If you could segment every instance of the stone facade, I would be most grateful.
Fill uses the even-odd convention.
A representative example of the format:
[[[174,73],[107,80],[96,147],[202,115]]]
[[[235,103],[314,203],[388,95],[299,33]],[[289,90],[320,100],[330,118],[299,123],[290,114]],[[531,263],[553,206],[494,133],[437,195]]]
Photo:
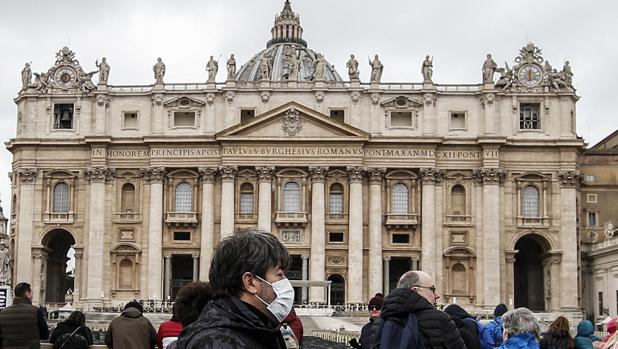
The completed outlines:
[[[73,244],[76,258],[74,301],[92,303],[144,298],[169,300],[182,282],[207,278],[212,249],[218,241],[244,227],[258,226],[278,236],[294,256],[289,278],[333,281],[331,301],[345,303],[364,303],[377,292],[388,292],[405,270],[421,268],[434,276],[442,300],[487,310],[502,302],[513,305],[529,305],[539,311],[569,311],[579,309],[576,204],[578,167],[577,156],[584,143],[575,134],[575,90],[542,68],[540,50],[531,43],[520,50],[513,69],[484,67],[484,75],[502,74],[499,80],[472,85],[441,85],[432,83],[392,83],[344,81],[325,59],[306,47],[299,21],[286,0],[284,11],[277,17],[270,44],[226,82],[175,84],[165,82],[162,59],[155,65],[156,83],[148,86],[113,86],[102,80],[94,89],[83,87],[83,71],[68,48],[61,50],[47,78],[25,86],[17,98],[17,136],[6,144],[14,156],[12,176],[13,208],[10,235],[15,260],[13,280],[34,282],[37,301],[62,302],[61,296],[51,296],[50,256]],[[326,302],[323,290],[299,290],[298,302]],[[539,250],[534,256],[520,252],[530,246]]]

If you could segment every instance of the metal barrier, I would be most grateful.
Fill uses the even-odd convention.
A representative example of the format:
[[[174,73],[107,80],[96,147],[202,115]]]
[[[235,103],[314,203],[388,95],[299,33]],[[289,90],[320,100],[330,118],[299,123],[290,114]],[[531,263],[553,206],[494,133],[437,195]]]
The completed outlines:
[[[348,331],[319,330],[312,330],[312,336],[317,337],[324,340],[337,343],[341,343],[346,344],[354,338],[360,338],[360,332]]]

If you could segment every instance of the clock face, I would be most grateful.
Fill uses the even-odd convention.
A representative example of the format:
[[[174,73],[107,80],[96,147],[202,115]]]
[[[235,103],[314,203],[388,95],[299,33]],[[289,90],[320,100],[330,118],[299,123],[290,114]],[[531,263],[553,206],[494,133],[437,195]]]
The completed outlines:
[[[519,80],[523,85],[528,87],[532,87],[536,86],[540,84],[542,79],[542,73],[541,69],[537,66],[532,64],[526,64],[519,69],[518,76]]]
[[[65,89],[71,88],[75,84],[77,75],[75,70],[70,67],[61,67],[56,70],[54,75],[54,79],[58,87]]]

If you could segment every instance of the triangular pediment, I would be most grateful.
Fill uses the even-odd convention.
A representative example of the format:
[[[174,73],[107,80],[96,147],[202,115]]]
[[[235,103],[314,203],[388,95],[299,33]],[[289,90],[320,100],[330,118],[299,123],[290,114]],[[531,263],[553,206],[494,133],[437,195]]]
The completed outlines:
[[[231,127],[220,132],[215,136],[219,140],[268,140],[272,141],[306,140],[310,139],[339,141],[343,140],[360,141],[365,141],[369,139],[369,134],[355,127],[341,123],[317,111],[296,102],[289,102],[257,116],[251,120]]]
[[[179,109],[197,108],[206,105],[206,103],[198,99],[196,99],[191,97],[183,96],[181,97],[176,97],[166,101],[162,104],[166,107],[181,108]]]

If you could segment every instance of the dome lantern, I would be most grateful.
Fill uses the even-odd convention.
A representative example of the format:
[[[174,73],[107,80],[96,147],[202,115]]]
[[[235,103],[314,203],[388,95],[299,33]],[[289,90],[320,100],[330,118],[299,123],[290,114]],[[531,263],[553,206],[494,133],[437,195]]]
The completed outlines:
[[[302,39],[303,28],[300,25],[300,16],[292,11],[290,0],[286,0],[283,9],[280,14],[276,15],[273,28],[271,29],[272,39],[268,41],[267,48],[279,43],[293,43],[298,44],[304,47],[308,47],[306,41]]]

